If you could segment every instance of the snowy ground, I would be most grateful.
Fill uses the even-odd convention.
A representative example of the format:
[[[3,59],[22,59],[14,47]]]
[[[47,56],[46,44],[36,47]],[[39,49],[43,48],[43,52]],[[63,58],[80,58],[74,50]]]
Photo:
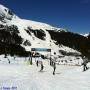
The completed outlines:
[[[49,67],[49,62],[47,61],[42,62],[44,63],[44,70],[43,72],[39,72],[40,68],[40,66],[38,67],[37,68],[35,63],[32,65],[28,65],[28,63],[24,60],[23,59],[23,63],[21,59],[21,63],[16,61],[17,62],[9,64],[7,63],[0,63],[0,90],[90,90],[90,70],[85,71],[87,72],[82,72],[82,67],[78,66],[59,65],[57,65],[56,74],[57,75],[53,75],[53,73],[52,75],[53,69],[50,65]],[[90,66],[90,64],[87,65]]]

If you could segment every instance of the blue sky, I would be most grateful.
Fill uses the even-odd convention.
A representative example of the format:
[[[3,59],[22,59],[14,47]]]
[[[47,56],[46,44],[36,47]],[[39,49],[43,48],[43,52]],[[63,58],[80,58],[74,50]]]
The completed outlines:
[[[90,0],[0,0],[0,4],[2,4],[9,8],[20,17],[25,19],[29,19],[42,22],[50,24],[54,26],[61,27],[69,30],[69,31],[81,33],[86,33],[90,32]]]

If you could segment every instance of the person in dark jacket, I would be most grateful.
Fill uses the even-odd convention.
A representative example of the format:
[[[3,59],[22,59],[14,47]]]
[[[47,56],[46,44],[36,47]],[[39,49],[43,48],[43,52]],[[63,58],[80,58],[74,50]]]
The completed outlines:
[[[82,65],[83,65],[83,71],[86,71],[88,69],[87,64],[87,62],[85,60]]]
[[[44,67],[42,61],[41,63],[41,70],[39,71],[43,71]]]
[[[88,69],[87,64],[87,60],[84,55],[83,61],[84,60],[82,64],[83,66],[83,71],[86,71]]]
[[[53,75],[55,75],[56,65],[55,61],[54,63],[53,61],[53,66],[54,72],[53,70]]]
[[[38,68],[39,61],[37,59],[36,64]]]
[[[8,62],[10,65],[10,60],[8,58]]]

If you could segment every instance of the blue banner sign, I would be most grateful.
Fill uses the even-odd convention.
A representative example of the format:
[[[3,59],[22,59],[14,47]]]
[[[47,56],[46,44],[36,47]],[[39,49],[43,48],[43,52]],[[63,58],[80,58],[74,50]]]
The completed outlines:
[[[51,52],[51,49],[43,48],[31,48],[31,51],[36,51],[47,52]]]

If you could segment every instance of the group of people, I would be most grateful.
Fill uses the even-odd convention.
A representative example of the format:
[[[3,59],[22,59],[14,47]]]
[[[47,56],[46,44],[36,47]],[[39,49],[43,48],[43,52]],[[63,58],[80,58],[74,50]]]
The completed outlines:
[[[40,63],[41,67],[40,71],[43,71],[44,67],[42,60]],[[39,61],[37,59],[36,64],[38,68],[39,65]]]
[[[41,71],[43,71],[44,67],[43,62],[41,61],[39,62],[37,59],[36,64],[37,68],[38,67],[40,63],[40,67],[41,67],[40,70]],[[53,68],[53,75],[55,75],[56,65],[56,63],[54,61],[52,66]]]
[[[86,71],[88,69],[87,64],[88,61],[85,56],[81,58],[83,59],[83,61],[82,66],[83,64],[83,71]],[[50,64],[53,68],[53,70],[52,74],[55,75],[56,67],[56,60],[54,59],[55,60],[50,60]],[[44,67],[43,62],[42,61],[38,61],[37,59],[36,63],[37,67],[38,67],[40,63],[40,68],[41,66],[40,71],[43,71]]]
[[[53,60],[50,56],[50,66],[54,67],[53,68],[53,73],[52,71],[53,75],[55,75],[56,67],[56,62],[57,56],[55,51],[54,53],[54,57]],[[40,71],[43,71],[44,67],[42,60],[41,62],[41,67]],[[38,68],[39,61],[37,59],[36,64]]]
[[[41,67],[40,71],[43,71],[44,67],[43,62],[41,61],[39,62],[37,59],[36,64],[37,68],[39,65],[39,63]]]

